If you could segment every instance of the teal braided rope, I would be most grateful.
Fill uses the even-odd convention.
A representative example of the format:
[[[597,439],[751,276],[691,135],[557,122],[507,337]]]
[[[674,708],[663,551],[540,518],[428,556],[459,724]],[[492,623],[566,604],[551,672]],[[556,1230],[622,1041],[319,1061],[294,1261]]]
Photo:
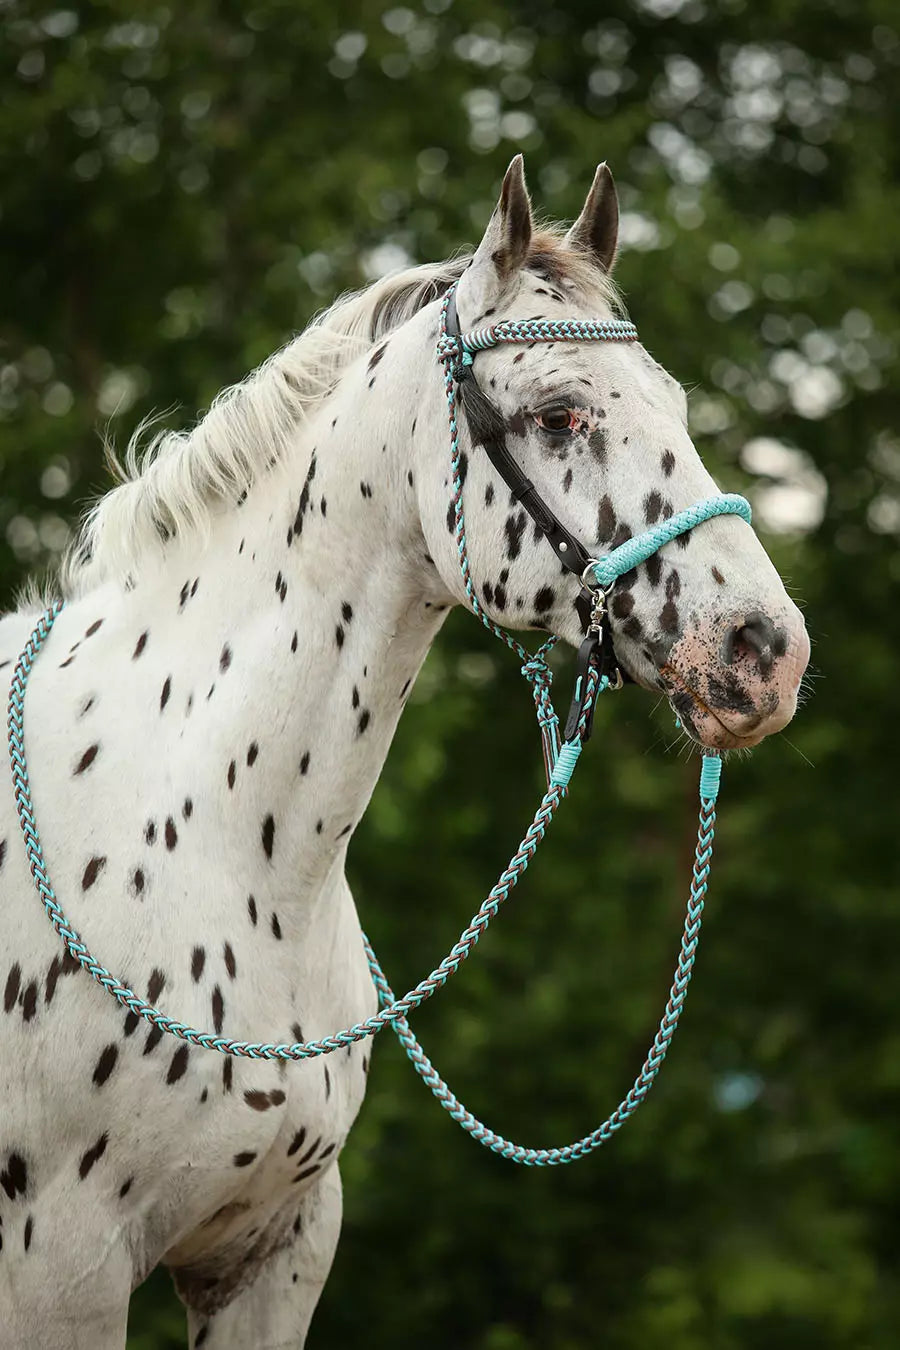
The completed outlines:
[[[503,343],[521,343],[567,341],[636,341],[638,337],[637,329],[630,321],[616,320],[574,320],[507,320],[488,327],[467,331],[459,337],[444,334],[439,340],[439,356],[446,352],[457,358],[463,353],[476,353]]]
[[[404,1016],[395,1019],[392,1026],[415,1070],[443,1108],[478,1143],[510,1161],[527,1166],[559,1166],[579,1160],[603,1145],[620,1129],[647,1097],[670,1047],[684,1005],[696,957],[710,869],[716,816],[715,806],[721,762],[717,757],[704,756],[701,790],[712,794],[701,798],[700,818],[690,891],[678,960],[666,1008],[647,1056],[632,1087],[610,1116],[595,1130],[562,1148],[530,1148],[516,1143],[491,1130],[461,1103],[434,1068]],[[381,1004],[387,1007],[395,1004],[394,996],[370,946],[366,943],[366,952]],[[706,768],[715,765],[712,775]]]
[[[203,1032],[168,1016],[113,976],[107,968],[97,961],[62,909],[51,885],[35,818],[24,745],[24,699],[31,669],[63,606],[60,601],[39,618],[14,669],[8,700],[8,742],[15,800],[30,870],[49,920],[74,960],[102,987],[124,1007],[177,1039],[224,1054],[255,1059],[299,1061],[328,1054],[371,1036],[430,999],[469,955],[526,869],[565,795],[565,785],[553,785],[547,790],[520,845],[466,929],[439,965],[407,994],[368,1019],[319,1040],[303,1043],[245,1042]],[[578,735],[584,731],[583,718]]]
[[[753,521],[751,507],[745,498],[737,494],[722,494],[701,501],[679,512],[624,543],[592,564],[593,575],[601,589],[609,587],[623,574],[645,561],[667,543],[713,517],[728,514],[737,514],[749,524]]]

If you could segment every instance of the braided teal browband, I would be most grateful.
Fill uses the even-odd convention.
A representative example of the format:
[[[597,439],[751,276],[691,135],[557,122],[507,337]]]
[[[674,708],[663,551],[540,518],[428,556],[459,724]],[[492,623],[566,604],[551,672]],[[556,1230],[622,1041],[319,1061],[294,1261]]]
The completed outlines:
[[[348,1028],[312,1042],[246,1042],[198,1030],[172,1018],[136,994],[98,962],[62,910],[49,878],[34,812],[24,744],[24,700],[30,671],[64,604],[56,603],[39,618],[15,666],[8,699],[8,740],[15,799],[30,870],[50,922],[74,960],[124,1007],[179,1040],[227,1055],[267,1060],[298,1061],[328,1054],[372,1036],[390,1023],[417,1071],[443,1107],[479,1143],[510,1160],[527,1165],[561,1165],[587,1155],[611,1138],[646,1097],[665,1058],[681,1013],[695,961],[711,859],[721,760],[713,751],[704,754],[700,779],[700,820],[684,928],[676,968],[665,1011],[645,1061],[631,1089],[613,1113],[591,1133],[563,1148],[535,1149],[513,1143],[485,1127],[457,1099],[436,1072],[411,1030],[406,1017],[440,989],[468,956],[527,867],[567,791],[571,773],[589,732],[595,698],[613,683],[593,660],[579,677],[580,693],[570,733],[563,742],[550,694],[551,673],[544,658],[556,639],[550,638],[534,656],[491,620],[479,603],[471,581],[463,511],[455,368],[461,357],[460,345],[442,340],[437,353],[444,364],[452,448],[451,459],[458,554],[469,603],[484,625],[521,658],[523,675],[531,682],[545,756],[549,786],[514,856],[458,940],[434,970],[401,998],[396,999],[365,935],[364,948],[381,1007],[378,1013]],[[592,560],[597,601],[592,618],[598,630],[605,619],[604,594],[618,578],[678,535],[718,514],[735,513],[750,521],[749,507],[743,498],[721,496],[693,506],[600,559]],[[634,326],[617,321],[590,323],[575,321],[510,322],[466,336],[463,347],[470,354],[503,341],[634,340]]]

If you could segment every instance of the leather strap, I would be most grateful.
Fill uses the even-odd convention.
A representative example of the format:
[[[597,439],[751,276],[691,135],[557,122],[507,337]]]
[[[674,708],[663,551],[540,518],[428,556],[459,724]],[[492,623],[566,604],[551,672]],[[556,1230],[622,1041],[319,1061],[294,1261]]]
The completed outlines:
[[[580,579],[591,560],[591,555],[580,542],[562,523],[543,499],[534,485],[508,451],[503,433],[504,423],[502,413],[486,394],[476,379],[473,366],[460,361],[456,374],[463,408],[473,443],[481,445],[510,491],[545,537],[566,570]],[[591,591],[583,585],[575,604],[584,628],[588,627],[593,600]],[[450,299],[446,315],[446,332],[448,336],[459,338],[461,334],[454,292]]]

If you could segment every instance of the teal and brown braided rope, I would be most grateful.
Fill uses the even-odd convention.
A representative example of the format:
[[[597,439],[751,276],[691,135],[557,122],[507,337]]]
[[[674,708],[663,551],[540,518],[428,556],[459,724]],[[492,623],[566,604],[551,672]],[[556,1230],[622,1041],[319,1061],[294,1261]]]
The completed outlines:
[[[179,1040],[228,1055],[269,1060],[301,1060],[321,1056],[373,1035],[390,1022],[417,1071],[449,1114],[476,1140],[502,1156],[527,1165],[559,1165],[577,1160],[607,1141],[645,1098],[667,1053],[682,1010],[695,959],[708,880],[715,821],[715,808],[721,760],[707,755],[702,764],[700,825],[689,901],[679,957],[666,1010],[646,1060],[630,1092],[606,1121],[579,1141],[559,1149],[531,1149],[512,1143],[483,1125],[459,1101],[437,1074],[410,1029],[406,1014],[431,997],[466,959],[527,867],[561,801],[565,790],[555,784],[548,789],[516,853],[473,919],[440,965],[400,1000],[394,997],[367,937],[362,939],[382,1010],[367,1020],[319,1040],[305,1043],[244,1042],[200,1031],[168,1016],[114,977],[93,955],[62,910],[49,879],[35,819],[24,746],[24,700],[30,671],[63,606],[60,602],[40,617],[15,667],[8,702],[9,751],[16,804],[32,876],[50,922],[75,961],[122,1006]]]

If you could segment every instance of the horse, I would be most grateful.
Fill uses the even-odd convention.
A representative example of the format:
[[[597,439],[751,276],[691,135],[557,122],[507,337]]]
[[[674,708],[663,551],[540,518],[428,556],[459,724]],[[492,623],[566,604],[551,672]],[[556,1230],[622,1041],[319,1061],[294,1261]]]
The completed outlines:
[[[519,156],[474,254],[410,268],[340,300],[242,382],[222,393],[192,430],[132,438],[115,486],[91,508],[54,582],[65,603],[30,678],[25,725],[30,777],[47,865],[69,915],[118,977],[191,1025],[261,1040],[309,1041],[372,1015],[378,1004],[344,867],[348,845],[369,801],[418,671],[450,608],[475,602],[489,621],[581,644],[586,629],[580,586],[482,450],[475,424],[459,426],[470,585],[460,573],[438,340],[450,290],[466,330],[507,319],[615,321],[618,206],[611,171],[601,164],[574,225],[536,228]],[[336,1249],[341,1221],[340,1152],[365,1094],[369,1041],[293,1065],[222,1056],[172,1038],[103,995],[53,933],[34,894],[8,779],[0,790],[0,858],[2,1127],[0,1133],[0,1318],[6,1350],[122,1350],[130,1291],[162,1262],[187,1309],[189,1345],[214,1350],[301,1348]],[[600,553],[717,490],[688,435],[685,392],[637,341],[503,344],[478,353],[478,384],[492,404],[511,455],[564,526]],[[609,623],[617,663],[633,683],[669,698],[689,739],[710,750],[752,746],[790,721],[810,649],[802,619],[749,523],[728,514],[680,535],[622,576],[610,596]],[[43,602],[33,593],[0,622],[0,670],[7,683]]]

